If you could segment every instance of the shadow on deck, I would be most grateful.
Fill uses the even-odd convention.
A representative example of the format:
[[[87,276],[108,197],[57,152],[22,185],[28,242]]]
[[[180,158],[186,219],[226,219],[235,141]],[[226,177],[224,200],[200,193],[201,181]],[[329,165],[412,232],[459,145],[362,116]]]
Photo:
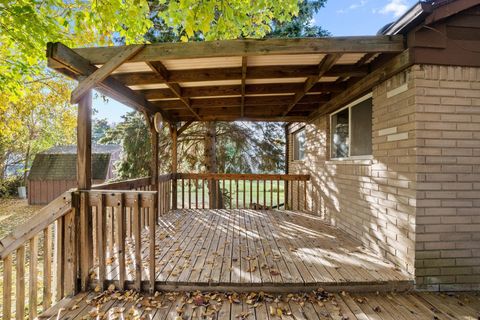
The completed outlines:
[[[412,276],[401,272],[391,263],[379,257],[341,231],[326,224],[318,216],[292,211],[258,211],[245,209],[229,210],[215,210],[184,209],[172,211],[159,217],[159,225],[156,229],[155,266],[155,289],[160,290],[176,290],[229,291],[242,292],[253,291],[276,292],[307,292],[321,287],[330,292],[347,291],[351,292],[384,291],[404,291],[413,288]],[[129,237],[126,241],[126,287],[132,287],[135,276],[135,242]],[[142,287],[147,288],[149,276],[149,243],[147,229],[142,236],[141,244],[142,252]],[[118,257],[107,249],[106,284],[117,284],[119,275]],[[98,286],[97,267],[92,274],[91,287]]]

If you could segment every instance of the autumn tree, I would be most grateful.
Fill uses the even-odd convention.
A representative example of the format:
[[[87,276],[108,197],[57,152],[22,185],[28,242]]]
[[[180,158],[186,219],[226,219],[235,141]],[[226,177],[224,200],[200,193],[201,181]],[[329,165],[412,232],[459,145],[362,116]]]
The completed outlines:
[[[104,0],[100,1],[82,0],[61,1],[55,0],[32,1],[28,0],[7,0],[0,3],[0,88],[0,172],[3,176],[7,162],[11,155],[24,155],[22,161],[28,166],[31,157],[39,149],[32,139],[58,144],[68,141],[74,127],[70,125],[71,108],[67,111],[68,94],[63,95],[62,103],[49,99],[55,82],[63,86],[62,90],[69,90],[72,83],[65,80],[53,79],[46,67],[45,50],[47,42],[62,42],[69,46],[86,46],[143,43],[148,41],[147,33],[154,32],[155,21],[160,19],[175,37],[184,41],[198,37],[205,39],[229,39],[241,37],[261,37],[265,35],[274,17],[280,21],[287,21],[298,13],[297,0],[265,0],[256,2],[212,0],[207,2],[192,0],[175,1],[157,0]],[[63,137],[48,132],[49,124],[41,127],[48,110],[54,110],[63,106],[66,112],[49,114],[48,120],[60,123],[68,115],[69,122],[65,122],[64,129],[68,131]],[[18,141],[19,137],[29,140],[25,148],[16,146],[12,141]],[[38,146],[48,147],[48,144],[41,142]]]

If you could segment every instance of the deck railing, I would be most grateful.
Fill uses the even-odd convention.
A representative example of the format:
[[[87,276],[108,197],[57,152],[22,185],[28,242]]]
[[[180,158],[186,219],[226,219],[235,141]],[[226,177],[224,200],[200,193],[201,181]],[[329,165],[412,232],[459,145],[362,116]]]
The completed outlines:
[[[205,173],[177,173],[172,178],[176,180],[177,192],[177,197],[173,196],[174,203],[172,207],[183,208],[208,209],[221,208],[237,209],[241,208],[258,209],[291,209],[304,211],[308,210],[307,201],[307,194],[309,175],[260,174],[227,174]]]
[[[76,220],[77,216],[76,211],[71,204],[77,200],[71,192],[66,192],[43,208],[26,223],[20,226],[0,241],[0,257],[3,262],[2,269],[3,291],[2,319],[11,319],[13,313],[16,319],[24,319],[26,311],[30,319],[36,318],[38,313],[46,310],[55,302],[60,300],[65,296],[73,293],[76,280],[75,266],[76,260],[76,240],[77,225]],[[12,302],[15,307],[12,312]],[[28,275],[25,273],[28,267]],[[12,270],[15,265],[15,272]]]
[[[113,283],[117,289],[133,288],[155,290],[155,235],[159,215],[175,208],[232,208],[308,210],[306,198],[309,176],[304,175],[210,174],[177,173],[159,176],[157,186],[151,186],[152,178],[142,178],[93,186],[92,190],[70,190],[43,208],[29,220],[0,241],[1,274],[3,282],[2,319],[11,319],[13,314],[18,319],[24,319],[27,313],[31,320],[59,300],[80,290],[98,286],[102,289]],[[127,259],[133,261],[134,269],[129,271]]]
[[[94,263],[93,267],[90,271],[90,277],[96,280],[90,282],[90,286],[98,287],[103,290],[113,282],[118,289],[132,288],[140,290],[142,279],[148,278],[151,291],[154,287],[154,277],[149,276],[155,274],[155,234],[157,213],[157,191],[96,190],[85,191],[88,195],[89,212],[93,225],[91,237],[92,241],[91,250],[88,242],[80,245],[83,249],[82,259],[86,258]],[[145,250],[149,253],[147,274],[143,274],[142,254]],[[127,270],[126,259],[134,261],[135,270]],[[134,241],[134,249],[133,254],[127,249],[127,241]]]

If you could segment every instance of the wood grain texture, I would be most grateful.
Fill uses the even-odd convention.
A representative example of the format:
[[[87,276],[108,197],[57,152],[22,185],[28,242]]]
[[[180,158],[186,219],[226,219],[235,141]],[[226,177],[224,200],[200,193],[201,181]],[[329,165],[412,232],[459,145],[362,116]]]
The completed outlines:
[[[356,291],[362,290],[371,291],[405,290],[412,287],[412,277],[398,271],[392,263],[378,257],[341,231],[324,223],[319,217],[305,213],[293,211],[271,211],[242,209],[224,210],[185,209],[172,211],[159,217],[155,232],[155,253],[149,243],[153,230],[149,229],[138,229],[138,215],[134,214],[134,239],[126,238],[126,252],[131,254],[126,257],[127,270],[131,270],[135,277],[131,277],[125,283],[125,288],[140,287],[147,291],[151,289],[151,280],[150,275],[153,255],[155,260],[155,289],[160,290],[178,289],[187,290],[221,290],[242,291],[257,290],[283,292],[295,290],[309,290],[320,287],[335,291],[347,290]],[[116,256],[109,267],[111,271],[107,275],[106,282],[117,284],[119,279],[119,268]],[[140,284],[136,278],[141,275],[142,279]],[[135,243],[141,243],[141,247],[136,246]]]

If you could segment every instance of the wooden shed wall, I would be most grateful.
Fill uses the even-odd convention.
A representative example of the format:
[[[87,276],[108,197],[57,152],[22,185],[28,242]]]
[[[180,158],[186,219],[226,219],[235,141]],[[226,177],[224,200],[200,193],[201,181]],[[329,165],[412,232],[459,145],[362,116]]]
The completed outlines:
[[[28,203],[31,205],[47,204],[59,196],[64,192],[72,188],[77,188],[77,180],[29,180],[27,188]],[[105,180],[94,180],[93,184],[103,183]]]

